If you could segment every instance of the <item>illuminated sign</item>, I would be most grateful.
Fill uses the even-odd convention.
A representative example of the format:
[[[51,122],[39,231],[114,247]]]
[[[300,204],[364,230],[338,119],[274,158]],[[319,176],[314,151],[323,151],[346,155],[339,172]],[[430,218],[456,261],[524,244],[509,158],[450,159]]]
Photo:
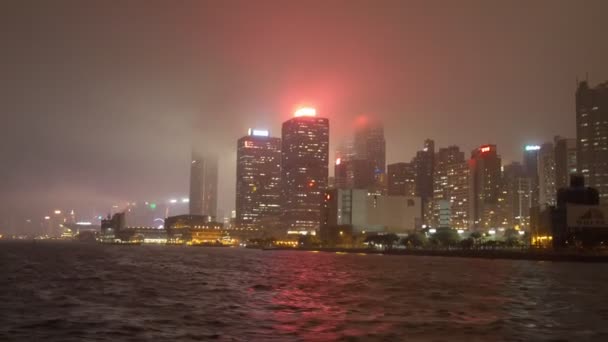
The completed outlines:
[[[245,141],[244,143],[244,147],[247,148],[252,148],[253,146],[253,142],[251,141]]]
[[[267,130],[255,129],[249,128],[248,133],[248,135],[257,136],[269,137],[269,131]]]
[[[304,107],[295,111],[294,116],[297,117],[312,117],[316,116],[316,109],[309,107]]]
[[[541,147],[538,145],[526,145],[525,147],[525,151],[535,151],[540,150]]]
[[[76,222],[76,225],[85,226],[89,226],[93,224],[90,222],[84,221],[82,222]]]
[[[341,163],[341,158],[337,158],[335,162],[336,165],[340,165]]]
[[[490,152],[491,148],[490,146],[484,146],[480,148],[480,151],[483,153]]]

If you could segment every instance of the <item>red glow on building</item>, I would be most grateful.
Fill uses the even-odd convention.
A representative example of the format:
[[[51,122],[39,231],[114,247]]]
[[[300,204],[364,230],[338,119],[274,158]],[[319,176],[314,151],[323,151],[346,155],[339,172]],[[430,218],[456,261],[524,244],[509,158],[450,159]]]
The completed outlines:
[[[294,114],[295,117],[312,117],[316,116],[316,109],[311,107],[304,107],[297,109]]]

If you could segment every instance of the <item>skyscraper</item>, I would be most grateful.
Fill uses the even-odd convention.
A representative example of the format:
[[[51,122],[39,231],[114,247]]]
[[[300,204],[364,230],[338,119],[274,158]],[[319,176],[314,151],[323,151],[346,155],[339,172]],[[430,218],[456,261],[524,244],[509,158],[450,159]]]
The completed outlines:
[[[533,206],[537,206],[539,202],[539,186],[538,163],[538,154],[541,146],[537,145],[526,145],[524,149],[523,164],[524,171],[526,175],[530,180],[531,192],[531,202]]]
[[[421,197],[423,200],[433,198],[433,184],[434,162],[435,149],[433,140],[428,139],[425,140],[423,149],[416,154],[413,161],[416,171],[416,189],[417,195]]]
[[[434,141],[430,139],[426,139],[422,150],[418,151],[412,162],[416,171],[416,192],[417,196],[421,197],[423,210],[423,221],[427,224],[431,224],[432,218],[433,179],[434,169],[434,158],[435,154]]]
[[[215,220],[217,213],[217,199],[218,177],[218,163],[216,158],[208,155],[203,157],[200,153],[193,151],[192,155],[190,181],[190,187],[189,210],[190,215],[206,215]]]
[[[568,138],[564,138],[556,136],[554,140],[555,148],[555,166],[556,168],[555,185],[557,189],[564,188],[569,186],[570,175],[577,172],[577,152],[576,139]]]
[[[578,172],[582,173],[585,178],[585,183],[590,187],[597,189],[599,193],[601,205],[608,205],[608,81],[598,85],[594,88],[590,88],[588,82],[584,81],[579,83],[576,93],[576,114],[577,136],[577,156]]]
[[[312,108],[301,108],[294,113],[295,117],[283,123],[282,128],[282,177],[284,200],[283,221],[288,231],[309,231],[318,229],[321,218],[321,208],[323,201],[323,196],[327,187],[328,177],[329,131],[329,119],[316,117],[316,110]]]
[[[390,164],[387,166],[388,186],[388,196],[416,196],[415,176],[416,175],[414,166],[410,163],[401,162],[399,163]]]
[[[502,224],[502,218],[500,214],[499,198],[501,197],[501,160],[497,153],[496,145],[484,145],[472,151],[471,155],[470,166],[472,180],[470,192],[471,196],[471,217],[473,227],[477,229],[487,229],[496,228]]]
[[[237,168],[236,191],[236,224],[238,228],[259,228],[267,230],[276,228],[280,224],[281,206],[281,139],[269,136],[268,130],[250,129],[248,135],[239,139],[237,143]]]
[[[361,121],[357,123],[354,140],[354,159],[368,160],[372,163],[373,169],[375,174],[384,174],[386,171],[386,144],[384,134],[384,129],[382,123],[378,121],[361,120]]]
[[[539,205],[542,207],[555,205],[556,196],[555,175],[555,151],[552,143],[544,143],[538,153],[538,162],[539,198]]]
[[[531,180],[527,175],[522,164],[514,162],[505,166],[503,173],[503,190],[506,194],[505,199],[505,214],[507,221],[509,227],[518,227],[522,230],[528,230],[530,219],[530,208],[532,207]]]
[[[441,226],[462,229],[468,228],[469,199],[469,179],[470,173],[467,162],[465,160],[465,154],[456,146],[450,146],[446,148],[440,148],[435,157],[433,195],[433,226]]]

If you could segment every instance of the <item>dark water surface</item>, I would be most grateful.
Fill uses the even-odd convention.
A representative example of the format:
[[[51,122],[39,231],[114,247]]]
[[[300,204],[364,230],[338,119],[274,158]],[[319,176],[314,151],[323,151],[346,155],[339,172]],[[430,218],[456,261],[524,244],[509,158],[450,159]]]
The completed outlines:
[[[356,341],[493,341],[510,340],[533,341],[608,341],[608,265],[432,257],[363,255],[343,255],[323,253],[159,246],[122,247],[65,243],[0,243],[0,340],[31,341],[190,341],[194,340],[275,341],[341,340]]]

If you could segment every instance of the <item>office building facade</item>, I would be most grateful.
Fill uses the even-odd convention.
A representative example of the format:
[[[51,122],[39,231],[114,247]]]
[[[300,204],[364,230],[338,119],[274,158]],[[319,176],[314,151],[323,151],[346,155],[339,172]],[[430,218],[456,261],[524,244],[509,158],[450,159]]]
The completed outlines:
[[[582,173],[588,186],[598,190],[601,205],[608,205],[608,81],[591,88],[586,81],[580,83],[576,92],[576,108],[577,158],[578,172]]]
[[[281,190],[281,138],[270,137],[268,130],[250,129],[248,135],[239,139],[237,143],[236,215],[235,224],[240,228],[259,228],[265,230],[274,229],[280,224],[282,191]]]
[[[302,108],[295,112],[294,118],[282,123],[282,161],[283,219],[284,225],[288,232],[299,232],[318,230],[320,224],[323,199],[328,183],[329,127],[329,119],[316,116],[316,110],[309,108]]]
[[[192,155],[190,173],[190,184],[189,211],[190,215],[206,215],[215,219],[217,215],[218,170],[218,162],[216,157],[208,155],[204,156],[200,152],[193,151]]]

